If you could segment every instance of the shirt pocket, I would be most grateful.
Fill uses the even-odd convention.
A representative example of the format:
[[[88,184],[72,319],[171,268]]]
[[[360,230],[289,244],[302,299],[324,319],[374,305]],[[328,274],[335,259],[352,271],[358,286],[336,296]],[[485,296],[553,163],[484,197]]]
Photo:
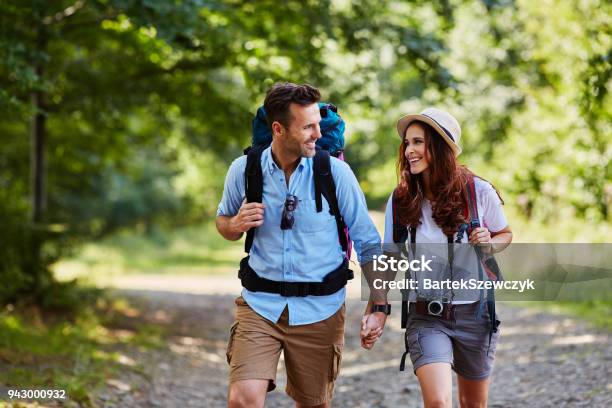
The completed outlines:
[[[294,214],[295,220],[294,226],[298,232],[313,233],[327,230],[332,232],[335,227],[335,217],[330,214],[329,205],[323,197],[322,199],[322,212],[316,212],[316,204],[315,200],[306,199],[300,200]]]

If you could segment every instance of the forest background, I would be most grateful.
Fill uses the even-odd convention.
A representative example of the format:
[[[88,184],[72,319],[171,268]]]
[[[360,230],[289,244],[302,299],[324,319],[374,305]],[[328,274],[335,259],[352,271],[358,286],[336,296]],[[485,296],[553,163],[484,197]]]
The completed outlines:
[[[371,210],[381,211],[396,182],[395,163],[398,145],[395,124],[398,117],[433,105],[451,111],[463,126],[461,162],[494,183],[505,199],[505,210],[515,232],[515,242],[610,242],[612,219],[612,98],[610,94],[612,66],[612,3],[601,0],[481,0],[410,1],[370,0],[298,1],[182,0],[8,0],[0,4],[0,305],[36,304],[46,310],[68,308],[78,302],[72,277],[88,278],[135,273],[212,274],[233,273],[241,245],[222,242],[212,224],[228,166],[250,142],[251,119],[269,87],[278,80],[314,84],[322,90],[324,100],[336,104],[347,125],[346,158],[358,178]]]

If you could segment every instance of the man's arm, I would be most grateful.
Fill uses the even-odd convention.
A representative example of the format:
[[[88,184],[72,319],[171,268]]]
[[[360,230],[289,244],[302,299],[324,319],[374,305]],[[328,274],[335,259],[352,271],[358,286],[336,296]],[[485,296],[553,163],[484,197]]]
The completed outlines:
[[[220,234],[226,239],[232,241],[238,240],[242,237],[243,233],[247,231],[252,227],[260,227],[263,223],[265,205],[261,203],[246,203],[244,200],[238,212],[235,216],[227,216],[219,215],[216,219],[216,227]]]
[[[239,240],[246,231],[253,227],[258,227],[262,225],[264,220],[264,204],[260,203],[247,203],[245,198],[244,183],[244,174],[246,162],[246,156],[241,156],[232,163],[228,171],[225,182],[223,195],[217,211],[216,226],[220,234],[226,239],[232,241]]]
[[[366,306],[362,320],[360,330],[361,346],[366,349],[371,349],[376,341],[382,334],[387,318],[386,314],[382,312],[376,312],[372,313],[371,309],[373,305],[383,305],[387,303],[387,293],[388,289],[376,289],[374,283],[374,279],[386,279],[386,274],[379,271],[374,271],[373,262],[369,262],[361,266],[363,274],[367,281],[370,291],[370,298]]]
[[[384,279],[385,274],[379,271],[373,271],[373,258],[382,255],[381,240],[374,224],[369,215],[365,198],[354,174],[347,164],[332,157],[332,172],[336,186],[339,210],[349,230],[350,236],[354,243],[354,248],[361,266],[362,273],[366,280],[370,289],[370,296],[374,304],[385,304],[387,300],[387,291],[382,289],[375,289],[373,283],[376,278]]]
[[[332,172],[336,186],[340,212],[347,226],[361,265],[362,273],[367,282],[370,289],[370,298],[360,326],[360,335],[363,347],[369,349],[373,347],[374,343],[382,334],[387,315],[381,312],[371,313],[371,305],[376,304],[387,304],[387,289],[375,289],[374,282],[377,278],[384,279],[385,275],[382,271],[374,271],[373,258],[382,254],[381,241],[375,226],[368,213],[365,198],[354,175],[349,166],[345,163],[332,159]]]

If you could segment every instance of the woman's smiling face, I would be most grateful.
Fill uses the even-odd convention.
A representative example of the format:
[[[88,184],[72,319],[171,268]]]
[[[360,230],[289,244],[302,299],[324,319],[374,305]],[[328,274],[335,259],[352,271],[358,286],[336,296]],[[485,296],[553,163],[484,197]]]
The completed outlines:
[[[429,166],[429,156],[426,145],[426,133],[424,127],[418,122],[413,122],[406,130],[404,141],[406,148],[404,154],[409,163],[410,174],[418,174],[424,172]]]

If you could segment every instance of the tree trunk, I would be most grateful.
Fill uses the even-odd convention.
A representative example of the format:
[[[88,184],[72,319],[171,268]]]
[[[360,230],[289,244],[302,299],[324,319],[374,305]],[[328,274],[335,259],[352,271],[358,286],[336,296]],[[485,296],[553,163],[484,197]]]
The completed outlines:
[[[36,48],[38,52],[37,59],[34,63],[34,68],[39,80],[39,86],[32,92],[31,100],[34,111],[31,126],[31,155],[30,159],[31,173],[30,179],[31,189],[31,219],[32,223],[31,238],[31,259],[26,261],[25,267],[26,271],[32,278],[32,294],[36,297],[41,295],[46,285],[45,278],[46,267],[43,263],[43,255],[42,250],[45,237],[45,230],[42,226],[47,202],[46,191],[46,146],[47,142],[45,101],[41,83],[44,73],[43,62],[40,57],[46,47],[46,35],[44,27],[41,23],[38,27]]]
[[[33,92],[32,97],[32,104],[35,111],[32,120],[31,143],[31,181],[32,209],[31,218],[34,224],[41,222],[46,206],[46,114],[44,111],[43,91],[38,90]],[[40,79],[43,74],[43,68],[39,63],[36,67],[36,72]]]
[[[33,114],[31,132],[31,201],[32,199],[31,218],[33,223],[37,224],[42,221],[46,204],[46,124],[46,109],[42,87],[44,75],[44,62],[41,56],[45,52],[47,44],[47,33],[41,17],[44,13],[44,6],[37,17],[36,42],[36,58],[33,62],[34,67],[39,83],[38,87],[32,92],[31,99],[34,112]]]

